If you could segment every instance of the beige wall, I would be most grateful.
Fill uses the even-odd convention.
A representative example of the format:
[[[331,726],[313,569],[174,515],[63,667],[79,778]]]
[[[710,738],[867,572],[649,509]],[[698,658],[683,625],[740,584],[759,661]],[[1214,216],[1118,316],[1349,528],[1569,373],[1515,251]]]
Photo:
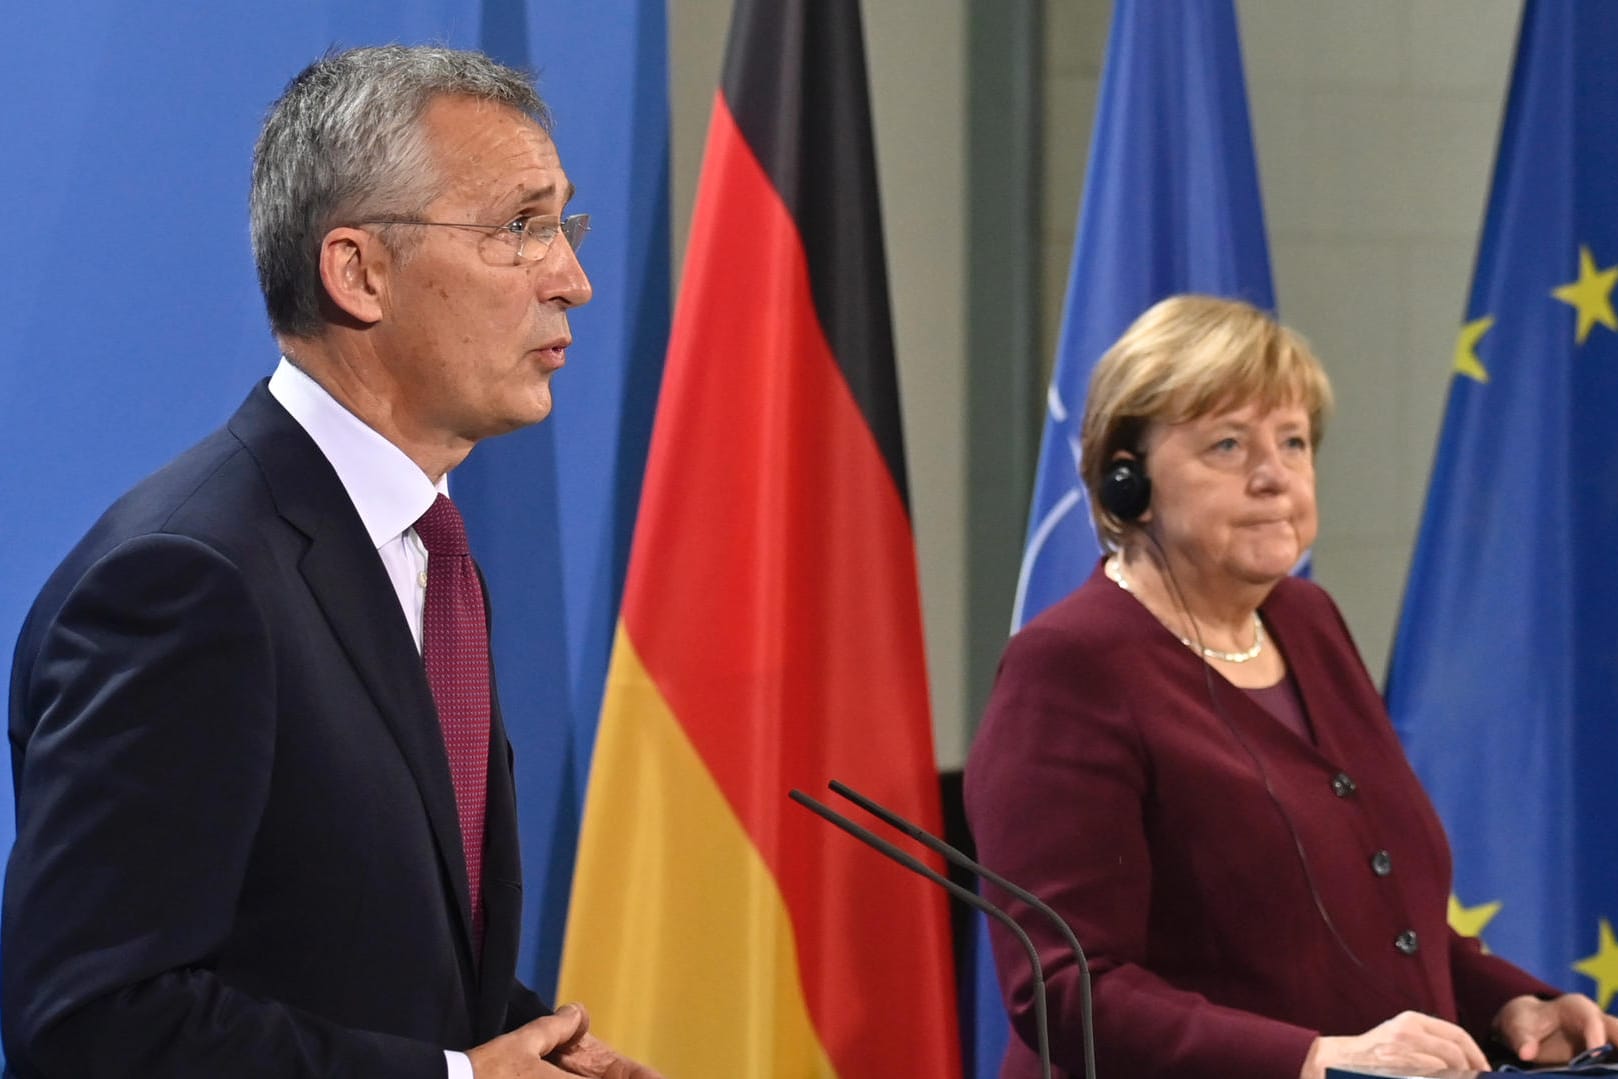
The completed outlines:
[[[1278,300],[1283,317],[1313,340],[1331,372],[1340,404],[1319,465],[1323,531],[1317,550],[1317,578],[1338,597],[1374,676],[1383,674],[1442,412],[1455,330],[1463,312],[1513,49],[1521,0],[1237,0]],[[969,211],[965,190],[965,0],[867,0],[867,40],[940,760],[958,765],[975,718],[965,714],[964,630],[965,322],[963,214]],[[1049,0],[1046,12],[1043,265],[1046,303],[1042,356],[1052,355],[1110,12],[1103,0]],[[730,8],[729,0],[671,0],[674,114],[676,250],[681,251]]]
[[[1318,467],[1323,531],[1317,550],[1317,576],[1341,604],[1373,674],[1380,682],[1386,665],[1449,381],[1455,335],[1464,314],[1516,34],[1520,0],[1378,0],[1348,4],[1312,0],[1240,0],[1239,6],[1278,301],[1283,317],[1311,338],[1333,377],[1339,406]]]

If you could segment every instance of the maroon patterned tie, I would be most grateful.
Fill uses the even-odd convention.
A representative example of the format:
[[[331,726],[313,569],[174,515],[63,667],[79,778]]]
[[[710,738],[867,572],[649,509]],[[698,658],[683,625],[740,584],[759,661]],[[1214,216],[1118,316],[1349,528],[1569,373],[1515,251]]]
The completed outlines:
[[[454,787],[472,903],[473,933],[476,951],[481,952],[483,912],[481,888],[491,708],[490,665],[483,590],[468,548],[462,517],[452,502],[441,493],[414,527],[429,555],[423,622],[423,651],[428,679],[439,715]]]

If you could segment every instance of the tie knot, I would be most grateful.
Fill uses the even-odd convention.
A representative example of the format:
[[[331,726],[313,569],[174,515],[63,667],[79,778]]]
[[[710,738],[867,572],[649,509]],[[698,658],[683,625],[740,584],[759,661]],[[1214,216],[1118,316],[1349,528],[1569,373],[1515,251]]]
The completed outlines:
[[[463,520],[457,508],[447,496],[439,494],[432,505],[414,525],[417,534],[430,555],[467,555],[469,551]]]

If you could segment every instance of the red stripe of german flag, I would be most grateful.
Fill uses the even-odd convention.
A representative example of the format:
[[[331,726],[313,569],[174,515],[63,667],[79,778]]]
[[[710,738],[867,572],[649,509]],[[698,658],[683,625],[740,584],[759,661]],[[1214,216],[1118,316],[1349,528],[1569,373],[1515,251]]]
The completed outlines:
[[[584,1000],[605,1038],[675,1076],[951,1077],[959,1073],[947,911],[943,895],[836,833],[785,799],[789,787],[817,790],[838,777],[936,829],[939,819],[913,546],[908,514],[856,2],[740,2],[735,15],[723,89],[714,109],[589,791],[562,975],[563,995]],[[843,238],[811,237],[810,220]]]

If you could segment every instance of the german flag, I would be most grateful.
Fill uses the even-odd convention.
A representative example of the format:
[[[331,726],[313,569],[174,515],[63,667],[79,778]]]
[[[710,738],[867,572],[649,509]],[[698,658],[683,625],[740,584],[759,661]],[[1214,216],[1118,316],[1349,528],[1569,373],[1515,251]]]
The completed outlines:
[[[590,780],[560,981],[562,998],[585,1001],[602,1038],[676,1079],[946,1078],[960,1075],[946,897],[931,885],[888,863],[787,800],[790,787],[816,791],[837,777],[937,831],[940,816],[858,0],[738,0],[712,117]]]

